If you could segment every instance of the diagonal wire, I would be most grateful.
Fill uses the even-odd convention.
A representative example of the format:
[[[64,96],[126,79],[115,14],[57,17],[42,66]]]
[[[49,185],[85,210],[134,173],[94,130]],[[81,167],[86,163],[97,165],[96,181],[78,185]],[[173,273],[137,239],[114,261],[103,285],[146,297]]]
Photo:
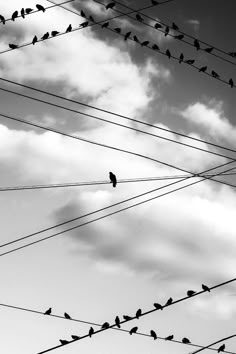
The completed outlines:
[[[209,344],[209,345],[202,348],[191,353],[191,354],[195,354],[200,352],[206,349],[210,349],[211,346],[219,343],[223,341],[228,340],[234,337],[236,337],[236,334],[229,336],[219,340],[213,343]],[[224,352],[226,352],[225,349]],[[218,351],[219,353],[219,350]]]

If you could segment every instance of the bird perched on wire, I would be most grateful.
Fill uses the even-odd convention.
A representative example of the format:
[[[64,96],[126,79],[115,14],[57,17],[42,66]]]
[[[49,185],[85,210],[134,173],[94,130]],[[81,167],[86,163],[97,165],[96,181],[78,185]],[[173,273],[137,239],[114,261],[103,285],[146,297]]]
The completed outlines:
[[[116,316],[115,321],[116,326],[119,328],[120,328],[120,320],[118,316]]]
[[[116,175],[111,172],[109,172],[109,176],[110,180],[113,185],[113,187],[116,187],[117,183],[117,180]]]
[[[222,353],[225,349],[225,344],[224,344],[220,346],[217,351],[218,353],[222,351]]]
[[[11,18],[12,18],[12,21],[16,21],[15,20],[18,16],[18,11],[14,11]]]
[[[153,26],[157,29],[161,29],[163,26],[158,23],[157,23]]]
[[[173,340],[174,336],[175,335],[170,335],[166,337],[165,340],[169,340],[169,341]]]
[[[70,315],[65,312],[64,315],[65,318],[67,319],[71,319]]]
[[[115,2],[111,2],[106,5],[106,10],[114,8],[114,6],[117,4]]]
[[[25,11],[23,7],[21,10],[21,15],[24,20],[25,17]]]
[[[35,35],[32,41],[33,46],[38,40],[37,36]]]
[[[129,331],[130,335],[131,335],[137,332],[138,328],[139,327],[134,327]]]
[[[69,341],[60,339],[61,340],[59,340],[62,345],[65,345],[69,343]]]
[[[100,327],[103,329],[108,329],[110,326],[108,322],[107,322],[103,323],[104,324]]]
[[[152,338],[153,337],[155,341],[157,339],[157,335],[155,331],[154,330],[150,330],[150,334]]]
[[[109,22],[106,22],[102,24],[101,27],[102,28],[108,28],[109,24]]]
[[[151,0],[152,5],[154,5],[154,6],[159,4],[159,2],[154,0]]]
[[[190,65],[193,65],[195,61],[196,60],[185,60],[185,64],[186,63]]]
[[[163,310],[163,306],[162,305],[158,303],[154,303],[153,306],[158,310]]]
[[[131,34],[131,31],[130,31],[126,33],[124,37],[125,42],[130,36]]]
[[[220,77],[218,73],[216,73],[213,69],[211,73],[213,77],[219,79]]]
[[[204,51],[208,52],[206,53],[211,53],[213,51],[214,47],[207,47],[209,48],[205,48]]]
[[[26,14],[28,14],[32,12],[34,10],[30,8],[26,8],[25,11]]]
[[[127,321],[131,320],[132,318],[132,317],[127,315],[123,315],[124,320]]]
[[[54,37],[60,33],[61,32],[56,31],[52,31],[51,34],[52,37]]]
[[[136,19],[141,22],[145,21],[144,20],[140,14],[136,14]]]
[[[153,50],[157,50],[160,51],[160,49],[158,45],[156,44],[155,43],[152,47]]]
[[[142,48],[143,46],[147,46],[150,42],[149,41],[145,41],[141,43]]]
[[[5,24],[5,17],[2,15],[0,15],[0,19],[3,24],[4,26]]]
[[[78,340],[80,337],[76,335],[71,335],[72,339],[74,340]]]
[[[234,87],[234,83],[232,77],[229,81],[229,83],[232,89]],[[210,291],[210,290],[209,289],[209,291]]]
[[[228,52],[229,55],[233,57],[236,57],[236,52]]]
[[[118,33],[119,35],[121,32],[121,28],[114,28],[114,31]]]
[[[189,290],[187,292],[187,296],[189,297],[193,296],[196,292],[197,291]]]
[[[166,52],[167,57],[170,59],[171,58],[171,54],[169,49],[167,49]]]
[[[136,313],[136,318],[139,319],[140,315],[141,317],[142,312],[141,308],[140,310],[139,308]]]
[[[194,41],[194,45],[198,51],[200,48],[200,44],[196,38]]]
[[[95,22],[95,20],[93,16],[91,15],[90,14],[89,19],[90,21]]]
[[[94,331],[93,327],[90,327],[89,334],[90,339],[91,337],[94,333]]]
[[[36,4],[36,8],[40,11],[41,11],[45,12],[46,10],[42,5],[38,4]]]
[[[50,315],[52,311],[52,310],[51,306],[49,309],[45,311],[44,315]]]
[[[182,339],[182,343],[187,344],[191,343],[189,339],[185,337]]]
[[[81,17],[86,18],[87,18],[87,17],[84,11],[82,9],[80,13]]]
[[[71,24],[67,27],[66,32],[67,33],[68,33],[72,31],[72,25]]]
[[[12,49],[17,49],[18,47],[18,45],[13,44],[9,44],[9,48]]]
[[[182,35],[178,35],[174,36],[175,39],[182,40],[184,37],[184,35],[180,34]]]
[[[185,54],[181,53],[179,59],[179,63],[181,63],[184,59],[184,55]]]
[[[202,283],[202,288],[205,292],[206,291],[210,292],[210,288],[207,286],[203,284]]]
[[[175,30],[179,30],[179,28],[173,21],[172,26],[172,28]]]
[[[173,300],[171,297],[167,300],[167,301],[165,305],[166,306],[168,306],[172,304]]]
[[[165,28],[165,32],[164,36],[167,36],[170,30],[168,26]]]
[[[49,32],[47,32],[40,38],[43,40],[45,40],[49,38]]]
[[[87,21],[84,22],[79,25],[79,26],[83,28],[87,27],[89,24],[89,22]]]
[[[199,72],[205,72],[207,70],[207,66],[203,66],[205,67],[201,67],[199,70]]]

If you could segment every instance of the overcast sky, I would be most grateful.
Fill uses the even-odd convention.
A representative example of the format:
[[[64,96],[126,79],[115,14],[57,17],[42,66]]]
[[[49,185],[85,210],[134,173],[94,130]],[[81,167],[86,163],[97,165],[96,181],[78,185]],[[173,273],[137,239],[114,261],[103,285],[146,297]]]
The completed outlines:
[[[171,296],[174,300],[184,296],[189,288],[200,292],[202,283],[211,286],[235,277],[236,261],[235,217],[236,199],[235,189],[209,180],[57,237],[4,256],[0,258],[0,303],[42,311],[52,307],[52,314],[63,315],[65,311],[74,318],[97,323],[113,323],[116,315],[134,315],[137,309],[150,310],[155,302],[164,303]],[[0,54],[0,76],[121,114],[231,148],[236,149],[235,89],[202,73],[134,43],[98,26],[94,26],[27,47]],[[10,192],[0,192],[1,219],[0,244],[4,243],[161,186],[168,182],[154,182],[119,184],[119,179],[173,175],[182,172],[158,163],[86,143],[0,118],[0,187],[22,185],[108,180],[110,171],[116,174],[118,181],[116,189],[112,185]],[[41,103],[0,91],[0,114],[7,114],[99,142],[145,155],[193,172],[199,172],[227,162],[224,158],[196,150],[89,118]],[[235,301],[236,287],[233,283],[127,324],[123,328],[139,327],[140,332],[149,333],[152,328],[162,337],[173,334],[178,341],[187,336],[194,344],[206,345],[235,332],[236,305]],[[227,52],[235,52],[235,0],[176,0],[143,12],[168,24],[174,22],[185,32]],[[88,325],[6,308],[0,306],[1,354],[35,354],[59,343],[59,339],[70,339],[70,334],[85,335],[89,329]],[[110,330],[58,349],[57,353],[140,354],[146,353],[179,354],[193,352],[192,347]],[[73,28],[77,27],[84,19],[57,7],[0,25],[1,51],[7,49],[9,43],[22,44],[53,30],[63,32],[71,23]],[[208,72],[215,70],[223,80],[236,79],[234,66],[139,23],[123,18],[109,24],[137,35],[142,41],[147,40],[178,56],[183,52],[186,59],[195,59],[197,67],[208,66]],[[0,88],[6,88],[173,139],[234,157],[234,154],[144,126],[12,85],[7,85],[0,81]],[[98,19],[115,16],[115,11],[104,12],[104,8],[89,0],[77,0],[66,7],[91,14]],[[35,8],[36,2],[32,0],[9,0],[1,2],[0,13],[7,18],[23,7]],[[149,0],[129,1],[119,0],[136,10],[151,4]],[[226,349],[236,352],[236,340],[226,342]],[[105,214],[101,214],[69,224],[68,228]],[[0,253],[25,244],[25,242],[1,248]],[[30,239],[37,240],[55,232],[54,230]],[[235,185],[235,178],[223,177]],[[48,7],[50,2],[42,0],[40,4]],[[234,58],[217,53],[236,63]],[[155,196],[170,188],[150,195]],[[117,9],[126,10],[117,4]]]

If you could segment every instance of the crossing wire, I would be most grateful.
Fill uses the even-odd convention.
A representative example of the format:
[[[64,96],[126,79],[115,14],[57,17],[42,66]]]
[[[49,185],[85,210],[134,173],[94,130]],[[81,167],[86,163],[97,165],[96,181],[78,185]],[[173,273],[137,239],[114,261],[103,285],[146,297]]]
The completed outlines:
[[[234,337],[236,337],[236,334],[233,334],[233,335],[226,337],[225,337],[222,339],[216,341],[216,342],[209,344],[209,345],[202,348],[193,352],[192,354],[195,354],[207,349],[210,349],[211,346],[219,343],[223,341],[229,340],[230,339]],[[226,352],[225,350],[221,352]],[[218,351],[219,353],[219,350]]]

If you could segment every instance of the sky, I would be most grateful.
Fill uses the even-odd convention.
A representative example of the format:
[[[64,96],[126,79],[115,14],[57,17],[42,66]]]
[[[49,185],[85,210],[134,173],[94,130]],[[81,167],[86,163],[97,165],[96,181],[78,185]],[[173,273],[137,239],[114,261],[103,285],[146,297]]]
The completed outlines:
[[[188,289],[200,291],[202,283],[212,286],[235,277],[235,222],[236,192],[234,188],[208,180],[82,227],[1,257],[0,277],[1,291],[0,310],[1,352],[5,354],[35,354],[60,344],[59,339],[70,340],[72,333],[81,336],[88,333],[90,325],[8,308],[4,304],[45,312],[51,306],[53,314],[63,316],[65,311],[73,318],[95,323],[114,322],[115,316],[134,315],[139,307],[144,311],[152,309],[154,301],[164,304],[170,296],[175,300],[185,296]],[[236,149],[235,89],[192,68],[150,50],[98,26],[93,26],[46,41],[0,54],[0,78],[8,79],[132,118],[232,149]],[[24,191],[0,192],[1,224],[0,245],[35,232],[165,185],[168,181],[119,184],[119,179],[161,176],[183,174],[178,170],[150,160],[76,140],[0,117],[0,187],[109,180],[110,170],[117,176],[118,183],[115,189],[111,184],[80,187]],[[226,163],[228,159],[87,117],[83,113],[90,114],[180,142],[234,158],[234,153],[130,121],[102,112],[0,81],[0,87],[64,106],[80,113],[54,107],[0,90],[0,113],[23,119],[87,139],[147,156],[195,173]],[[161,338],[173,334],[178,341],[187,336],[194,344],[205,345],[235,333],[236,306],[235,302],[236,284],[232,283],[123,325],[124,330],[137,325],[140,332],[148,333],[153,329]],[[175,22],[181,30],[226,52],[235,52],[235,1],[203,0],[176,0],[142,12],[169,25]],[[93,353],[103,354],[138,353],[186,354],[194,351],[193,347],[115,331],[109,330],[55,350],[58,354]],[[70,23],[74,29],[85,20],[61,8],[56,7],[0,25],[1,51],[8,49],[8,43],[22,44],[53,30],[64,32]],[[179,57],[180,53],[200,67],[207,65],[209,71],[214,70],[225,80],[236,79],[235,66],[196,49],[126,17],[110,21],[110,27],[121,27],[124,33],[130,31],[143,41],[147,40]],[[104,11],[104,7],[91,0],[77,0],[64,6],[78,12],[82,10],[101,20],[117,15],[115,10]],[[35,8],[37,2],[30,0],[1,2],[0,13],[9,18],[15,10],[28,7]],[[101,212],[29,239],[33,241],[106,214]],[[137,9],[151,5],[149,0],[135,1],[121,0],[124,5]],[[1,253],[26,244],[27,240],[1,248]],[[236,352],[236,340],[225,342],[226,350]],[[169,187],[148,195],[153,197],[174,189]],[[217,178],[235,184],[235,176]],[[52,4],[43,0],[39,3],[46,7]],[[126,12],[124,7],[116,5],[115,9]],[[234,63],[234,58],[220,54]],[[147,197],[141,197],[134,202],[144,201]],[[120,210],[120,205],[110,211]]]

